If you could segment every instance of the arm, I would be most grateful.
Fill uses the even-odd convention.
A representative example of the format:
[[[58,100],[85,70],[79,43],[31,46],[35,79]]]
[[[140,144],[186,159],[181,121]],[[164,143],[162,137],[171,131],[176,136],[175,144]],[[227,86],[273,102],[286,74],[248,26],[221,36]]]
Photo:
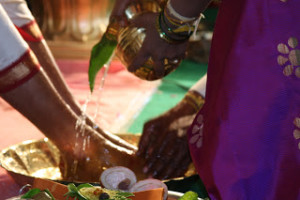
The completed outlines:
[[[159,178],[165,178],[163,179],[174,177],[183,176],[191,162],[186,134],[189,127],[192,123],[195,115],[201,108],[204,103],[204,99],[206,84],[206,74],[189,90],[185,96],[177,105],[161,115],[145,123],[142,136],[139,145],[138,155],[146,158],[146,165],[143,171],[150,175]]]
[[[129,71],[134,72],[150,58],[154,61],[155,65],[154,66],[155,75],[161,78],[165,73],[164,64],[165,66],[165,60],[169,60],[170,62],[183,59],[185,55],[189,38],[194,30],[197,28],[197,23],[201,18],[201,14],[210,1],[206,0],[188,0],[188,2],[180,0],[169,0],[166,4],[163,10],[159,13],[144,13],[134,18],[131,22],[134,26],[146,28],[146,37],[140,50],[128,68]],[[179,11],[175,10],[180,7]],[[185,14],[188,16],[183,16]]]
[[[185,17],[189,17],[190,18],[194,17],[198,17],[207,7],[211,0],[183,0],[185,1],[179,0],[170,0],[170,2],[175,11],[179,14]]]
[[[44,70],[46,74],[49,78],[55,89],[64,102],[69,105],[72,111],[79,117],[82,115],[82,111],[80,105],[76,100],[69,89],[57,64],[36,22],[34,17],[31,13],[27,6],[25,1],[17,1],[7,0],[1,3],[4,9],[11,20],[23,37],[26,42],[34,53]],[[99,134],[116,144],[131,150],[136,150],[136,148],[115,135],[106,131],[103,131],[99,126],[95,126],[94,122],[88,115],[85,122],[91,127],[97,127],[96,129]],[[123,3],[127,1],[125,0],[121,2]]]
[[[49,78],[40,65],[34,53],[22,38],[17,31],[4,10],[0,3],[0,92],[0,96],[28,119],[50,139],[59,149],[63,159],[62,173],[65,178],[70,180],[93,181],[97,181],[102,171],[106,168],[117,165],[126,166],[131,168],[141,176],[141,159],[134,156],[135,151],[120,146],[105,138],[90,127],[83,123],[80,132],[75,128],[78,116],[62,98],[57,91]],[[75,159],[78,163],[74,162]]]

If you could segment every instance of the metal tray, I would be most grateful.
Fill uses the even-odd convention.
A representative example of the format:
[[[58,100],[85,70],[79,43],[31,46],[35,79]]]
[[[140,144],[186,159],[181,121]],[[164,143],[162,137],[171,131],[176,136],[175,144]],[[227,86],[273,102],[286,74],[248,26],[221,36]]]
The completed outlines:
[[[1,151],[0,156],[0,166],[4,168],[9,173],[16,183],[20,185],[31,184],[33,183],[34,178],[43,178],[52,180],[60,182],[65,181],[62,179],[62,175],[59,168],[60,158],[60,152],[56,146],[48,139],[44,138],[39,140],[31,140],[22,142],[22,143],[11,146]],[[140,137],[140,135],[126,134],[118,134],[121,138],[134,145],[137,145]],[[195,174],[195,170],[193,166],[186,172],[185,176],[189,176]]]

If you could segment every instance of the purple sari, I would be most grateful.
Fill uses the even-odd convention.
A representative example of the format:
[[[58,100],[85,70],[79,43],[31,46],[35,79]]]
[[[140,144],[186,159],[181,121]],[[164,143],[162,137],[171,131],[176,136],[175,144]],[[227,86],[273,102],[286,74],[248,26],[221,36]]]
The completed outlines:
[[[215,28],[207,79],[206,103],[195,119],[189,131],[190,150],[197,170],[207,189],[211,199],[236,200],[274,200],[278,199],[295,200],[300,200],[300,0],[223,0],[219,12]]]

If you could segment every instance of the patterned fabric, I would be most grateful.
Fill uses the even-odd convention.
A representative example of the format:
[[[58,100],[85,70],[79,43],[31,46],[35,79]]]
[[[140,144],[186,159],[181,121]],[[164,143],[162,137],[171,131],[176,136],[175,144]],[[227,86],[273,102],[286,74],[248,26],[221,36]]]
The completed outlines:
[[[40,66],[37,59],[33,53],[32,51],[28,51],[23,55],[16,61],[6,68],[4,70],[0,71],[0,93],[4,93],[9,91],[19,86],[28,80],[38,72],[40,68]]]
[[[25,41],[30,42],[40,42],[44,39],[42,34],[35,20],[34,20],[29,23],[21,27],[16,26],[17,29]]]
[[[17,87],[23,83],[28,80],[39,71],[40,67],[38,62],[36,58],[29,48],[27,43],[24,41],[4,9],[0,3],[0,56],[0,93],[7,92]]]
[[[199,174],[208,190],[211,199],[238,200],[251,199],[260,200],[274,200],[279,199],[300,200],[300,71],[300,13],[300,0],[223,0],[219,12],[215,28],[207,77],[206,103],[195,119],[189,131],[190,152]]]

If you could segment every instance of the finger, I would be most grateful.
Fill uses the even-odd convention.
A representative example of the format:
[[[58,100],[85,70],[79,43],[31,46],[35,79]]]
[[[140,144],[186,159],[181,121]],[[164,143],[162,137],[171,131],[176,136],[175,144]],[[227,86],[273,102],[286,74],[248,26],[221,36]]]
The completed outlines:
[[[167,136],[165,140],[163,143],[157,143],[162,147],[157,147],[155,153],[152,154],[150,158],[146,161],[146,165],[148,170],[148,174],[152,174],[154,176],[161,173],[162,170],[172,162],[172,166],[174,157],[176,157],[177,147],[174,147],[175,142],[171,141]]]
[[[163,156],[166,148],[169,146],[171,148],[173,147],[173,143],[172,140],[174,140],[173,137],[169,137],[169,133],[163,133],[165,134],[161,134],[160,137],[159,137],[155,139],[157,140],[153,141],[153,145],[147,150],[147,156],[148,154],[147,162],[152,163],[154,163],[157,159],[158,156]]]
[[[149,26],[147,25],[152,25],[153,23],[153,19],[155,19],[154,15],[155,16],[157,14],[153,13],[152,13],[148,12],[150,13],[144,13],[139,15],[135,17],[130,20],[130,23],[136,27],[143,27],[147,28]]]
[[[146,164],[150,170],[152,168],[150,167],[158,161],[160,160],[156,159],[160,157],[159,152],[161,152],[161,149],[165,149],[166,145],[167,147],[167,142],[159,143],[161,142],[155,142],[157,143],[153,143],[153,145],[148,148],[146,154]],[[163,157],[162,155],[161,157]],[[157,145],[158,144],[160,145]]]
[[[167,166],[161,167],[159,171],[157,172],[157,176],[161,178],[169,178],[169,176],[174,175],[177,170],[179,161],[181,161],[182,158],[176,157],[175,160],[173,156],[173,159],[168,161],[170,164]]]
[[[175,50],[177,56],[182,59],[186,56],[188,44],[188,42],[184,42],[179,44],[175,47],[173,47]]]
[[[141,156],[145,156],[147,150],[149,146],[151,146],[153,141],[150,139],[155,137],[157,132],[158,132],[160,126],[155,125],[157,124],[152,124],[156,122],[150,122],[149,124],[145,124],[142,136],[141,137],[138,147],[138,150],[137,155]]]
[[[189,153],[188,145],[186,140],[182,138],[179,138],[176,143],[175,141],[175,146],[178,147],[172,154],[173,155],[169,155],[166,157],[170,159],[166,161],[170,163],[171,160],[172,164],[170,164],[174,167],[170,167],[160,168],[160,170],[158,172],[158,176],[161,177],[167,177],[173,175],[174,175],[178,168],[179,167],[181,166],[183,160],[185,160],[185,158],[190,158]],[[176,148],[171,148],[174,149]]]
[[[140,50],[135,57],[132,62],[128,67],[128,71],[133,72],[134,72],[139,68],[148,60],[149,56],[148,52],[147,54],[146,44],[143,44],[143,45]]]
[[[169,60],[169,63],[172,65],[178,65],[180,63],[181,59],[181,58],[177,56],[173,56],[175,57],[171,57]]]
[[[157,156],[156,162],[149,166],[149,174],[156,178],[160,178],[164,177],[164,171],[166,171],[166,169],[170,168],[173,164],[174,152],[175,152],[174,150],[171,154],[173,155],[171,155],[166,154],[166,152],[162,155],[161,156]]]
[[[152,57],[152,58],[154,62],[154,71],[157,78],[161,78],[163,77],[165,73],[164,64],[164,59],[162,58],[156,58]]]
[[[184,174],[179,174],[179,172],[181,173],[185,173],[190,163],[192,162],[189,150],[188,141],[187,143],[187,138],[185,137],[186,140],[184,142],[186,143],[181,143],[184,145],[181,147],[181,151],[178,152],[178,156],[177,159],[174,160],[174,165],[176,165],[177,166],[176,171],[168,171],[165,173],[166,177],[178,177]]]
[[[148,142],[153,131],[152,132],[153,126],[152,124],[148,125],[147,122],[144,126],[143,130],[138,146],[138,150],[137,155],[141,156],[142,154],[143,156],[146,149],[147,145],[148,147]]]
[[[185,175],[185,174],[188,170],[189,166],[192,162],[190,155],[189,157],[186,157],[181,163],[181,165],[177,170],[174,175],[176,177],[180,177]],[[170,175],[169,177],[171,177]]]
[[[152,174],[154,170],[156,167],[157,163],[165,159],[165,156],[161,154],[160,155],[157,153],[162,152],[162,150],[167,146],[168,142],[168,140],[165,140],[165,135],[163,134],[158,140],[154,141],[154,142],[147,150],[146,156],[145,173]],[[162,155],[161,157],[159,156]]]
[[[124,13],[126,9],[129,5],[131,3],[135,1],[133,0],[116,0],[112,11],[111,14],[111,16],[122,16]]]

